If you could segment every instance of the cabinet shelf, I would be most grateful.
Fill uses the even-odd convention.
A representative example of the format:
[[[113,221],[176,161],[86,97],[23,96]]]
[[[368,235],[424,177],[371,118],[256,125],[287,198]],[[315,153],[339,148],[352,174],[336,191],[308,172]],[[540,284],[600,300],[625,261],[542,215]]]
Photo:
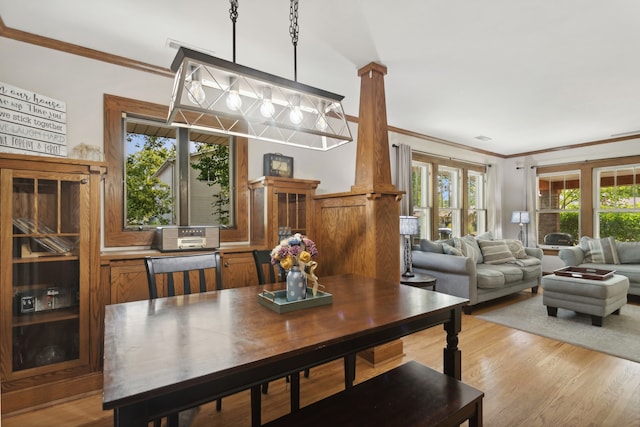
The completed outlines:
[[[13,264],[24,264],[35,263],[48,262],[75,261],[81,258],[77,255],[71,253],[67,255],[57,255],[37,256],[26,258],[13,258]]]
[[[71,307],[66,309],[59,309],[54,311],[44,312],[39,312],[17,316],[13,316],[13,327],[20,327],[46,323],[63,321],[73,319],[77,319],[79,316],[78,307]]]

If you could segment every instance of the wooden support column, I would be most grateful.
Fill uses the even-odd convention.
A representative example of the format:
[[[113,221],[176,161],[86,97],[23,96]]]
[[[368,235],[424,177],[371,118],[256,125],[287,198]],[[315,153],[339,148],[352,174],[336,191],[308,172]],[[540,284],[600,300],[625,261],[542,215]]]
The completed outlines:
[[[320,276],[343,273],[353,273],[399,283],[400,275],[400,237],[399,230],[400,200],[404,192],[397,191],[391,180],[391,174],[384,84],[385,66],[375,63],[370,63],[358,71],[361,81],[360,105],[358,130],[355,183],[347,193],[317,195],[314,199],[316,232],[316,242],[319,248],[328,248],[319,252]],[[364,351],[361,356],[373,364],[403,355],[402,341]]]

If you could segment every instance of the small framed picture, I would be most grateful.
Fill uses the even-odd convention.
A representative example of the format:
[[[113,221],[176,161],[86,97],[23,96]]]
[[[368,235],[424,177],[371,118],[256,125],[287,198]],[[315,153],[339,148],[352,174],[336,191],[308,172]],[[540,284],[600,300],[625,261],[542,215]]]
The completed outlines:
[[[293,157],[285,156],[279,153],[266,153],[264,155],[263,172],[265,176],[275,176],[289,178],[293,178]]]

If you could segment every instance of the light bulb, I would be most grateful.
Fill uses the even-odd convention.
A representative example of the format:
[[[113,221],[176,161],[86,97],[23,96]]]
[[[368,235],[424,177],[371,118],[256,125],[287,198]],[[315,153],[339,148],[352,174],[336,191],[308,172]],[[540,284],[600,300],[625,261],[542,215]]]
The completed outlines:
[[[240,109],[242,105],[242,100],[240,96],[239,96],[237,79],[233,78],[230,78],[230,88],[229,93],[226,100],[226,104],[229,109],[233,111],[236,111]]]
[[[324,131],[327,129],[328,125],[325,115],[327,111],[326,103],[324,101],[320,101],[319,107],[318,108],[318,112],[319,116],[317,121],[316,122],[316,129],[321,130],[319,131]]]
[[[292,106],[291,111],[289,116],[290,120],[293,124],[298,125],[302,122],[304,117],[302,112],[300,108],[300,99],[299,95],[295,95],[292,100]]]
[[[271,95],[271,88],[265,87],[263,90],[263,96],[262,103],[260,108],[260,112],[263,117],[268,118],[272,118],[275,111],[275,108],[272,102]]]
[[[194,80],[188,85],[187,92],[188,98],[192,103],[200,105],[204,103],[206,99],[206,95],[203,89],[202,84],[199,80]]]
[[[199,76],[199,68],[191,64],[189,76],[188,74],[185,80],[188,98],[191,103],[200,105],[204,103],[206,99],[206,95],[202,86]]]
[[[327,129],[328,125],[327,121],[324,116],[325,115],[320,115],[316,123],[316,128],[321,131],[325,131]]]

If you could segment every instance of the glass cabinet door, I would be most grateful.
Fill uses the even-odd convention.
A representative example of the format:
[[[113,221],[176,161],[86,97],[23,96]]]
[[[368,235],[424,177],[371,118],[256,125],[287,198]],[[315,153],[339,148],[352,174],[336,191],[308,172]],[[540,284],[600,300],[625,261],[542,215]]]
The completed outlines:
[[[61,369],[81,363],[88,359],[88,331],[85,310],[80,301],[87,301],[87,248],[83,247],[88,231],[87,213],[89,189],[87,176],[15,171],[3,171],[3,183],[10,183],[11,207],[2,212],[11,212],[10,222],[3,220],[4,233],[9,230],[10,244],[5,238],[2,248],[2,267],[11,269],[9,275],[3,274],[3,299],[10,296],[12,307],[10,313],[3,313],[3,348],[11,348],[11,360],[2,360],[3,376],[7,379],[38,374],[54,368]],[[9,190],[8,185],[3,185],[3,191]],[[11,178],[7,180],[6,173],[11,173]],[[3,312],[8,307],[3,301]]]

